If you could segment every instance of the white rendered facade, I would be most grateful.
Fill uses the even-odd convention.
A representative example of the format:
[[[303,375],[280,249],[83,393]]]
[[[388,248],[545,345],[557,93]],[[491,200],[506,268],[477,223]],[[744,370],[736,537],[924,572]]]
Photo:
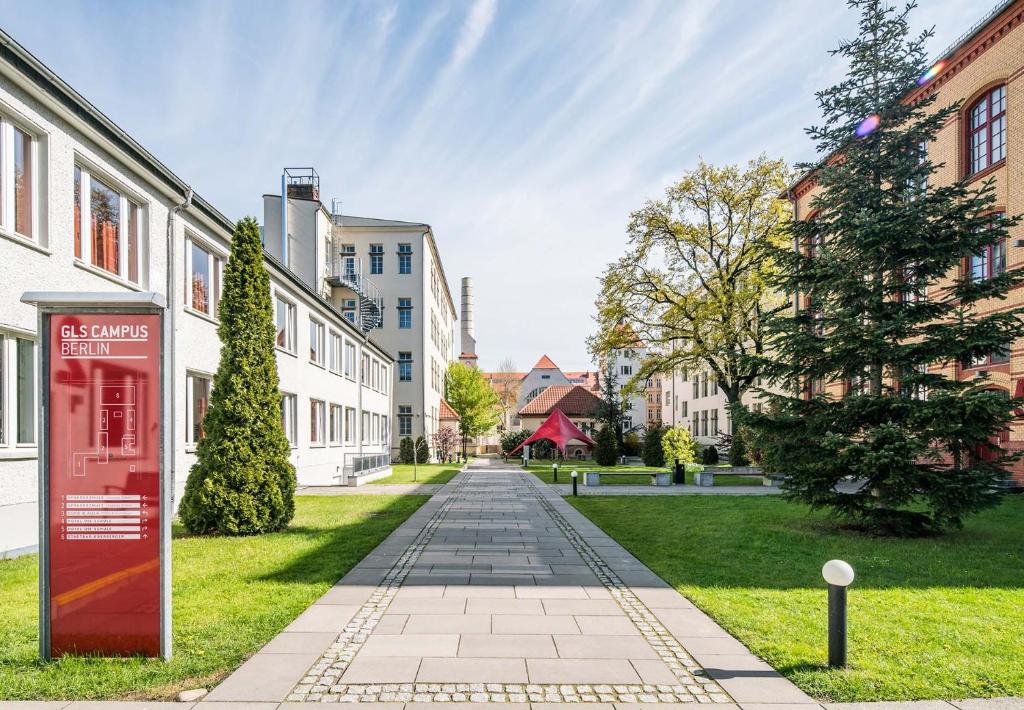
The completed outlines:
[[[622,393],[623,421],[623,431],[638,430],[642,434],[643,429],[648,423],[648,398],[646,388],[642,391],[632,394]],[[620,390],[625,387],[626,383],[639,371],[642,361],[646,355],[646,348],[640,347],[613,350],[611,354],[611,366],[618,379]],[[602,367],[602,375],[606,371]]]
[[[318,274],[324,269],[330,273],[357,273],[382,307],[380,325],[369,331],[369,336],[394,358],[392,386],[390,446],[392,454],[397,455],[401,438],[424,436],[432,448],[431,436],[440,426],[440,405],[444,390],[445,373],[454,356],[457,314],[431,227],[427,224],[332,214],[319,206],[317,220],[305,219],[290,228],[293,242],[320,243],[322,252],[331,256],[323,268],[318,261],[313,267]],[[344,286],[327,287],[325,294],[340,311],[355,318],[358,311],[358,294]],[[280,212],[280,196],[265,195],[265,231],[267,245],[279,241],[280,228],[275,226],[274,218]],[[299,201],[290,198],[290,220]],[[313,230],[313,237],[300,236],[305,231]]]
[[[179,499],[195,455],[195,441],[219,356],[216,315],[222,269],[228,254],[232,223],[198,195],[188,203],[189,186],[3,33],[5,55],[0,58],[0,234],[0,500],[0,556],[33,548],[37,542],[38,421],[37,318],[35,307],[19,302],[26,290],[98,292],[153,291],[167,295],[173,335],[173,423],[173,468],[175,500]],[[304,282],[272,259],[267,260],[274,298],[291,304],[291,322],[276,353],[282,391],[294,398],[286,400],[288,433],[293,441],[292,456],[301,486],[338,483],[346,462],[356,455],[385,452],[390,423],[391,356],[360,333]],[[378,379],[359,383],[359,372],[332,371],[326,343],[333,332],[352,345],[356,364],[364,354],[378,363]],[[355,425],[346,441],[343,422],[339,437],[331,436],[331,405],[355,410]],[[323,365],[310,345],[311,323],[322,323],[325,346]],[[365,437],[360,428],[367,414],[370,418]],[[313,415],[323,402],[323,422]]]
[[[718,444],[720,435],[731,432],[731,419],[727,399],[709,370],[695,371],[678,371],[662,377],[662,420],[665,427],[683,427],[689,430],[697,442],[705,446]],[[762,405],[756,393],[748,391],[743,397],[744,406],[754,409]]]

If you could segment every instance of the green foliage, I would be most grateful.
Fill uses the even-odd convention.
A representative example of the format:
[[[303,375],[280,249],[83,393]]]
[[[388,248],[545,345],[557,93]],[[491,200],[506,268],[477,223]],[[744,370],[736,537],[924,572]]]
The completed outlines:
[[[664,431],[662,435],[662,445],[664,461],[666,466],[673,466],[677,458],[680,463],[694,463],[696,459],[696,445],[688,429],[681,427],[673,427]]]
[[[501,434],[500,439],[500,445],[503,456],[506,456],[534,433],[530,430],[525,429],[517,431],[506,431]]]
[[[414,463],[414,443],[412,437],[404,437],[400,440],[399,457],[400,464],[410,465]]]
[[[713,465],[719,463],[719,453],[717,449],[714,445],[707,445],[702,448],[700,456],[701,456],[701,463],[705,465]]]
[[[478,368],[455,361],[449,365],[445,378],[445,398],[459,416],[459,432],[464,440],[485,434],[493,429],[501,419],[500,399]]]
[[[606,366],[601,378],[601,405],[596,418],[610,428],[614,434],[618,446],[623,441],[623,422],[624,418],[620,387],[618,381],[618,375],[614,367],[613,359],[609,355],[606,359]]]
[[[742,431],[743,427],[737,427],[737,429],[730,438],[729,445],[729,463],[733,466],[738,467],[747,466],[750,462],[747,455],[746,445]]]
[[[421,436],[416,438],[415,447],[415,453],[416,463],[428,463],[430,458],[430,450],[425,437]]]
[[[921,149],[956,119],[959,104],[937,107],[938,91],[910,103],[902,97],[927,68],[925,46],[930,32],[910,38],[907,17],[912,5],[900,10],[871,0],[852,0],[861,13],[859,36],[841,43],[836,53],[850,63],[846,78],[818,94],[824,123],[808,130],[822,157],[840,153],[844,160],[826,161],[815,170],[821,192],[810,204],[815,219],[791,222],[788,244],[815,245],[815,249],[778,248],[771,253],[778,267],[774,284],[781,292],[803,294],[798,313],[788,310],[772,317],[766,374],[789,387],[786,395],[774,396],[775,414],[750,416],[750,424],[761,429],[772,464],[789,476],[783,488],[788,498],[828,509],[877,533],[926,534],[961,526],[964,517],[998,503],[997,485],[1012,458],[995,443],[1021,403],[983,379],[957,377],[955,363],[970,363],[1004,351],[1024,334],[1020,305],[984,309],[1024,280],[1020,268],[977,281],[960,268],[962,260],[1006,239],[1019,217],[996,217],[994,184],[966,179],[939,185],[936,166]],[[850,383],[847,396],[802,396],[814,382]],[[864,137],[854,137],[858,123],[871,114],[880,117],[879,127]],[[867,482],[856,494],[837,493],[836,484],[852,476]]]
[[[198,444],[197,461],[190,472],[178,513],[187,530],[196,534],[252,535],[284,529],[294,514],[295,470],[290,461],[290,448],[282,425],[269,276],[264,266],[262,246],[258,227],[254,219],[246,218],[237,223],[232,240],[230,257],[225,267],[218,330],[222,346],[209,407],[203,422],[204,436]]]
[[[642,449],[642,443],[639,434],[635,431],[631,431],[624,434],[620,454],[631,457],[639,455]]]
[[[645,465],[654,468],[661,468],[665,466],[666,462],[663,447],[663,442],[664,428],[657,426],[651,426],[647,428],[644,440],[642,456]]]
[[[531,444],[531,458],[539,460],[552,459],[558,451],[552,441],[545,439],[540,439]]]
[[[612,466],[616,464],[618,456],[618,447],[614,431],[606,422],[598,432],[595,438],[595,447],[593,453],[594,461],[601,466]]]
[[[738,402],[758,377],[760,364],[747,356],[761,352],[767,338],[764,316],[786,304],[766,281],[775,266],[766,247],[786,245],[783,227],[793,211],[782,196],[791,176],[785,162],[761,156],[745,165],[715,166],[702,162],[666,189],[665,200],[649,202],[630,216],[626,254],[605,269],[596,303],[599,331],[587,341],[590,351],[597,356],[644,341],[648,351],[626,387],[638,385],[658,373],[685,369],[710,372],[729,402]]]

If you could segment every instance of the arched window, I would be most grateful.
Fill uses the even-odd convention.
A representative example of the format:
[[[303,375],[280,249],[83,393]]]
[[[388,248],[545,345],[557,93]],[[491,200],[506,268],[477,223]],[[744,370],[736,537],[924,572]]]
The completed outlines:
[[[968,109],[968,130],[967,134],[968,158],[968,175],[975,174],[1004,159],[1006,155],[1006,131],[1007,127],[1006,106],[1006,85],[1001,85],[988,91]]]

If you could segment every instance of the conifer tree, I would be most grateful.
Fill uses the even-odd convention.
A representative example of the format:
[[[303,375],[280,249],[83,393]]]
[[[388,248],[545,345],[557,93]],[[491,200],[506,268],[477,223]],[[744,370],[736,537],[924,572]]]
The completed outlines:
[[[995,201],[993,184],[965,179],[939,186],[926,149],[944,127],[953,123],[959,104],[938,105],[941,94],[927,92],[911,103],[907,92],[927,80],[924,47],[930,31],[911,37],[906,19],[914,3],[898,10],[878,0],[849,0],[850,7],[860,11],[859,34],[833,51],[850,65],[844,80],[816,94],[825,120],[809,130],[823,163],[812,167],[821,191],[811,202],[809,215],[790,224],[790,247],[772,250],[780,273],[775,285],[783,292],[798,295],[797,308],[773,317],[769,375],[788,392],[774,398],[774,414],[745,416],[768,443],[767,457],[788,479],[783,487],[789,498],[829,509],[878,533],[912,535],[959,527],[965,516],[996,504],[1009,457],[996,443],[1018,404],[984,377],[957,377],[966,365],[1007,353],[1010,344],[1022,334],[1021,308],[997,305],[1022,278],[1020,270],[1005,271],[1005,260],[983,274],[971,274],[971,258],[998,250],[1017,218],[991,214]],[[856,493],[839,493],[835,486],[848,478],[866,482]]]
[[[615,437],[615,433],[610,426],[606,423],[599,430],[595,438],[595,447],[593,453],[594,459],[597,464],[601,466],[615,466],[618,455],[618,445]]]
[[[225,267],[222,298],[219,306],[221,354],[208,409],[203,422],[205,436],[198,442],[197,461],[190,472],[178,514],[189,532],[200,534],[250,535],[284,529],[294,515],[295,470],[289,459],[289,444],[282,425],[269,275],[265,269],[259,229],[252,217],[237,222],[232,239],[230,257]]]
[[[662,427],[652,425],[647,428],[643,443],[643,450],[642,457],[645,465],[654,468],[663,468],[666,464],[662,443],[664,431]]]

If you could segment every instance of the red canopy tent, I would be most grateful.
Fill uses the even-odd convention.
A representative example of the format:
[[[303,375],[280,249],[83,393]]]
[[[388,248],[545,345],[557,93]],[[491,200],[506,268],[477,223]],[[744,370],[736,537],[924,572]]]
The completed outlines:
[[[564,455],[566,443],[572,440],[577,440],[592,448],[596,445],[594,441],[585,435],[579,428],[575,426],[561,410],[556,408],[531,436],[513,450],[510,455],[514,454],[532,442],[542,439],[547,439],[553,442]]]

